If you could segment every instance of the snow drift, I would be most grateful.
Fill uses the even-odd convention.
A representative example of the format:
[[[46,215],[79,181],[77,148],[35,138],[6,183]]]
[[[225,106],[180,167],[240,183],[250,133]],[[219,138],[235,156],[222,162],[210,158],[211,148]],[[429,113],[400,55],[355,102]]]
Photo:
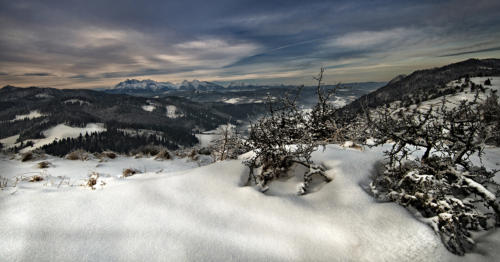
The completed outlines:
[[[498,256],[499,232],[478,238],[478,251],[461,258],[448,252],[432,229],[416,220],[403,208],[394,203],[378,203],[362,189],[368,183],[375,163],[381,159],[384,148],[368,149],[361,151],[328,145],[325,152],[318,151],[313,154],[314,161],[325,165],[333,181],[304,196],[296,196],[296,186],[301,177],[274,181],[266,195],[251,187],[240,187],[249,170],[238,160],[227,161],[189,170],[168,172],[169,161],[164,162],[165,171],[141,174],[126,178],[108,180],[107,185],[93,190],[81,186],[59,187],[45,186],[41,183],[21,183],[15,191],[11,189],[0,191],[0,257],[7,261],[273,261],[489,261]],[[492,160],[490,165],[496,165],[498,154],[495,150]]]

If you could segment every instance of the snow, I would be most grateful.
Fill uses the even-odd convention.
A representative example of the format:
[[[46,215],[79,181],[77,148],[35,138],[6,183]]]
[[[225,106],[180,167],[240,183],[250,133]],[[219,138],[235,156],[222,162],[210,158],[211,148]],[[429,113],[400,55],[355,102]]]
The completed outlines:
[[[224,129],[228,125],[219,125],[216,129],[210,130],[199,134],[195,134],[195,136],[199,141],[199,145],[202,147],[207,147],[211,146],[214,142],[215,140],[220,139],[222,133]],[[235,126],[231,124],[229,124],[231,128],[235,128]]]
[[[33,110],[35,111],[30,111],[28,114],[16,115],[14,119],[9,121],[12,122],[20,120],[29,119],[33,119],[45,116],[47,115],[41,113],[37,110]]]
[[[156,107],[153,105],[143,105],[142,108],[144,111],[152,112]]]
[[[51,98],[52,96],[45,93],[38,93],[40,94],[36,94],[35,97],[38,98]]]
[[[183,117],[184,115],[180,112],[178,110],[176,106],[172,105],[167,105],[166,107],[167,113],[167,117],[170,118],[174,119],[179,117]]]
[[[480,92],[478,97],[478,101],[482,102],[495,90],[500,90],[500,77],[474,77],[469,80],[477,85],[481,84],[485,88],[485,92]],[[454,108],[459,105],[461,101],[465,100],[469,101],[473,101],[477,92],[471,91],[471,87],[466,87],[463,92],[458,92],[454,94],[448,95],[445,96],[446,100],[445,106],[450,109]],[[433,99],[427,100],[423,102],[419,105],[412,105],[408,108],[413,109],[417,108],[422,112],[428,110],[431,106],[434,108],[438,108],[442,105],[442,101],[443,97],[438,97]],[[454,87],[462,85],[464,82],[463,78],[461,82],[456,80],[451,82],[446,85],[449,87]],[[492,86],[485,86],[484,83],[486,79],[490,79]]]
[[[76,104],[77,102],[80,106],[83,105],[89,105],[91,104],[87,101],[86,101],[79,99],[69,99],[67,100],[66,100],[62,103],[68,104],[68,103],[72,104]]]
[[[12,181],[17,177],[26,176],[42,173],[46,175],[50,175],[55,182],[64,177],[66,182],[70,180],[70,184],[78,185],[80,180],[85,180],[90,172],[97,172],[103,177],[108,177],[117,178],[121,177],[123,169],[129,168],[138,170],[143,173],[158,173],[163,171],[170,172],[194,168],[199,166],[198,162],[190,161],[183,159],[177,159],[166,161],[162,161],[156,160],[152,157],[137,158],[121,156],[120,155],[113,159],[104,158],[104,161],[94,157],[86,161],[74,160],[74,161],[48,155],[42,159],[24,162],[10,159],[10,157],[4,155],[0,155],[0,175]],[[50,163],[50,168],[41,170],[37,166],[37,162],[46,161]]]
[[[230,104],[235,104],[252,103],[264,103],[264,100],[245,97],[233,97],[235,98],[223,99],[222,102]]]
[[[488,190],[482,185],[469,178],[465,177],[464,178],[464,179],[468,185],[476,190],[481,194],[484,195],[485,198],[490,201],[495,201],[496,199],[496,198],[495,194],[494,194]]]
[[[219,136],[215,134],[209,134],[203,133],[201,134],[195,134],[195,136],[199,141],[199,145],[202,147],[208,147],[213,144],[213,141],[217,139]]]
[[[231,104],[236,104],[242,99],[238,98],[230,98],[232,99],[228,99],[223,102]]]
[[[491,76],[489,77],[476,77],[470,78],[470,81],[473,82],[478,85],[480,84],[487,88],[494,90],[500,90],[500,77],[496,76],[491,77]],[[490,79],[491,85],[492,86],[486,85],[484,84],[487,79]]]
[[[296,196],[296,187],[300,180],[299,172],[289,179],[272,182],[266,195],[251,187],[241,186],[249,170],[239,160],[225,161],[197,168],[178,171],[170,161],[156,162],[150,159],[137,159],[121,158],[101,163],[48,158],[55,166],[43,171],[49,174],[88,174],[93,171],[113,176],[101,175],[107,183],[101,187],[99,181],[95,190],[82,186],[51,186],[51,184],[22,182],[14,189],[10,188],[0,191],[0,243],[0,257],[6,261],[141,261],[145,258],[149,261],[494,261],[500,253],[497,248],[500,243],[499,231],[480,237],[477,252],[460,258],[447,251],[429,226],[419,222],[403,208],[394,203],[378,203],[364,191],[376,162],[383,158],[382,147],[360,151],[343,149],[339,146],[328,145],[325,151],[319,150],[312,155],[316,163],[322,163],[329,169],[326,174],[334,180],[328,184],[317,183],[314,192],[304,196]],[[133,160],[138,165],[150,166],[158,163],[157,168],[148,168],[146,173],[118,179],[116,173],[131,165]],[[1,174],[25,172],[36,162],[21,163],[3,159]],[[116,172],[103,170],[109,164]],[[156,172],[161,166],[164,171]]]
[[[107,131],[103,123],[89,123],[84,127],[73,127],[63,124],[59,124],[44,131],[43,134],[46,138],[38,139],[31,139],[34,143],[33,147],[24,148],[21,152],[31,151],[32,150],[43,146],[51,143],[57,139],[68,138],[74,138],[79,136],[80,134],[85,135],[86,133],[101,132]]]
[[[4,148],[8,148],[12,147],[16,144],[16,140],[18,139],[20,135],[18,135],[20,134],[8,137],[1,139],[0,140],[0,144],[1,142]]]

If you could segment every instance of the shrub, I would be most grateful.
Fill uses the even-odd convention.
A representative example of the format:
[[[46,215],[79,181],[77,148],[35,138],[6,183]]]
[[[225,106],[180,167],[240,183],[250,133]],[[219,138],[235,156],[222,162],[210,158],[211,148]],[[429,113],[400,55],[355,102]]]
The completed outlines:
[[[252,125],[246,146],[256,154],[244,162],[250,169],[247,184],[254,183],[260,187],[261,191],[266,191],[270,182],[281,177],[286,176],[289,170],[295,165],[301,165],[307,168],[303,182],[299,187],[298,194],[306,194],[313,175],[319,175],[327,182],[332,181],[324,173],[325,169],[321,166],[314,164],[310,156],[322,142],[318,141],[330,136],[335,128],[334,110],[328,102],[330,92],[325,95],[321,88],[323,73],[323,68],[317,78],[318,82],[317,93],[319,101],[310,113],[306,113],[297,106],[296,101],[300,93],[300,88],[294,98],[287,96],[275,102],[268,96],[269,113]]]
[[[8,183],[8,179],[2,176],[0,176],[0,189],[2,189],[6,187],[7,187]]]
[[[123,177],[127,177],[132,176],[138,173],[140,173],[139,170],[131,168],[128,168],[123,170],[122,175]]]
[[[42,176],[38,175],[33,175],[35,176],[31,176],[29,180],[29,182],[39,182],[44,180],[44,178]]]
[[[213,144],[211,147],[211,154],[214,161],[223,161],[227,159],[236,159],[239,155],[243,153],[248,152],[248,150],[240,135],[237,132],[235,126],[228,123],[225,125],[218,128],[216,133],[217,137],[213,142]]]
[[[205,155],[211,155],[211,151],[210,148],[204,147],[202,149],[201,147],[198,151],[198,154]]]
[[[29,161],[33,159],[33,153],[31,152],[25,152],[27,153],[23,153],[21,156],[21,161],[24,162]]]
[[[193,148],[187,156],[187,158],[188,156],[191,160],[196,161],[199,159],[199,156],[196,150],[194,149]]]
[[[38,168],[42,169],[47,168],[51,165],[50,164],[48,161],[43,161],[38,163]]]
[[[105,151],[101,153],[101,157],[102,156],[106,157],[110,159],[115,159],[117,156],[117,154],[111,151]]]
[[[393,201],[412,210],[417,217],[422,217],[422,221],[429,224],[440,237],[447,249],[456,254],[463,255],[474,247],[474,242],[471,238],[472,232],[481,229],[490,229],[500,225],[500,206],[495,198],[500,194],[500,187],[493,179],[495,172],[474,165],[469,157],[476,154],[481,158],[484,145],[489,136],[488,125],[484,120],[485,116],[476,93],[474,101],[462,101],[458,106],[450,108],[445,99],[438,109],[431,108],[423,112],[417,111],[408,111],[403,114],[395,114],[384,109],[374,114],[367,113],[373,137],[377,138],[377,144],[393,141],[392,148],[384,154],[389,158],[383,170],[377,173],[370,186],[375,197],[381,200]],[[414,154],[417,147],[425,151],[419,159]]]
[[[96,172],[92,172],[89,176],[88,180],[86,184],[89,187],[93,190],[95,190],[95,186],[97,183],[98,177],[99,179],[99,174]]]
[[[89,159],[90,157],[88,153],[85,151],[80,149],[71,152],[66,155],[66,159],[71,160],[78,160],[85,161]]]
[[[157,155],[156,153],[155,159],[160,160],[168,160],[172,159],[172,156],[168,150],[164,149],[162,149]]]

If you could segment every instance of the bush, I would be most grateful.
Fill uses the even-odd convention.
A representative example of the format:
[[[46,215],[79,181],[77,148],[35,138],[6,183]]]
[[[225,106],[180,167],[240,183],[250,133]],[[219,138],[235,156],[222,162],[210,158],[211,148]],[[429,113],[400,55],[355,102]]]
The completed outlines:
[[[80,149],[81,150],[76,150],[71,152],[66,155],[66,159],[71,160],[78,160],[85,161],[89,159],[91,159],[90,158],[89,154],[85,151]]]
[[[132,176],[138,173],[140,173],[139,170],[131,168],[126,168],[128,169],[124,169],[122,173],[123,177],[127,177]]]
[[[29,180],[29,182],[39,182],[44,180],[44,178],[42,176],[38,175],[33,175],[35,176],[31,176]]]
[[[299,188],[298,195],[307,193],[313,175],[319,175],[327,182],[332,181],[324,173],[325,169],[321,166],[314,164],[310,156],[317,148],[323,138],[330,136],[335,128],[335,124],[332,118],[334,112],[327,100],[330,94],[324,95],[321,85],[323,73],[323,68],[317,78],[318,82],[317,94],[318,98],[318,103],[311,112],[307,113],[296,105],[296,101],[300,93],[300,88],[295,97],[286,96],[280,100],[274,101],[268,96],[269,113],[252,125],[249,136],[246,143],[246,147],[254,152],[254,156],[244,162],[250,168],[247,184],[254,183],[260,187],[261,191],[266,191],[270,182],[286,175],[293,165],[301,165],[307,168],[303,182]],[[258,173],[254,173],[257,168]]]
[[[3,189],[8,186],[8,181],[9,181],[6,177],[0,176],[0,189]]]
[[[99,179],[99,174],[96,172],[92,172],[89,176],[88,180],[86,184],[89,187],[93,190],[95,190],[95,187],[97,183],[98,177]]]
[[[33,153],[31,152],[25,152],[27,153],[23,153],[21,156],[21,161],[24,162],[29,161],[33,159]]]
[[[157,155],[156,153],[155,159],[158,160],[168,160],[172,159],[172,156],[168,150],[164,149],[162,149]]]
[[[484,145],[489,136],[489,128],[477,94],[473,101],[462,101],[457,107],[452,107],[443,100],[443,104],[435,111],[432,107],[424,112],[417,110],[399,114],[384,109],[372,114],[367,114],[373,137],[377,139],[377,144],[382,144],[389,140],[394,141],[391,150],[385,152],[388,159],[384,169],[375,176],[370,186],[375,197],[381,200],[393,201],[412,210],[417,217],[423,217],[422,221],[428,223],[441,238],[447,249],[456,254],[463,255],[474,247],[474,242],[471,238],[472,232],[481,229],[487,230],[500,225],[500,206],[495,198],[500,194],[500,187],[493,179],[495,172],[474,165],[469,157],[476,154],[481,158]],[[425,151],[420,158],[414,157],[415,148],[420,148]]]
[[[50,163],[46,161],[43,161],[38,163],[38,168],[42,169],[47,168],[50,166]]]
[[[235,126],[228,123],[225,125],[218,128],[216,133],[217,137],[213,142],[213,144],[211,147],[211,154],[214,161],[223,161],[227,159],[236,159],[239,155],[244,153],[248,151],[241,137],[237,132]]]
[[[117,156],[117,154],[111,151],[105,151],[101,153],[101,157],[102,156],[106,157],[110,159],[115,159]]]
[[[187,156],[188,157],[192,160],[195,161],[197,161],[199,158],[198,152],[194,149],[193,148]]]

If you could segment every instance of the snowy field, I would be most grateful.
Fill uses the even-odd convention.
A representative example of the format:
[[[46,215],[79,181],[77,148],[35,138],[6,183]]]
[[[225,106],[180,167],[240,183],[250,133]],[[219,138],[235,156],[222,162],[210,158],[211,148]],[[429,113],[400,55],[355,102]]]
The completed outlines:
[[[0,257],[2,261],[279,261],[496,261],[500,255],[500,233],[496,231],[477,237],[476,252],[460,258],[447,251],[430,227],[417,221],[402,207],[394,203],[378,203],[362,188],[368,183],[376,162],[381,159],[384,148],[367,149],[360,151],[332,145],[313,154],[314,161],[325,164],[333,181],[327,184],[317,183],[310,194],[301,197],[295,194],[300,177],[273,182],[266,195],[251,187],[242,186],[248,170],[239,160],[221,162],[201,167],[187,160],[161,161],[146,158],[136,159],[122,157],[112,160],[71,161],[52,158],[46,159],[54,165],[42,172],[52,176],[68,176],[83,180],[92,171],[103,174],[106,184],[93,190],[88,187],[76,185],[58,186],[50,183],[21,181],[15,188],[9,186],[0,192]],[[10,177],[29,172],[41,172],[35,166],[38,161],[22,162],[1,158],[0,175]],[[500,167],[498,149],[488,149],[484,164],[490,167]],[[143,167],[146,173],[124,178],[117,177],[125,167]]]
[[[90,134],[94,132],[102,132],[107,131],[103,123],[89,123],[84,127],[72,127],[65,124],[59,124],[48,129],[42,132],[45,137],[40,139],[28,139],[35,144],[31,147],[27,147],[21,150],[21,152],[27,152],[51,143],[58,139],[69,138],[77,138],[80,134],[84,135],[88,132]],[[0,140],[0,144],[1,142],[5,148],[9,148],[20,145],[20,143],[16,143],[16,141],[19,137],[19,135],[15,135]]]
[[[14,122],[19,120],[32,119],[38,118],[47,115],[42,114],[37,110],[33,111],[29,112],[31,113],[20,115],[16,115],[14,119],[12,120],[10,120],[10,122]]]

